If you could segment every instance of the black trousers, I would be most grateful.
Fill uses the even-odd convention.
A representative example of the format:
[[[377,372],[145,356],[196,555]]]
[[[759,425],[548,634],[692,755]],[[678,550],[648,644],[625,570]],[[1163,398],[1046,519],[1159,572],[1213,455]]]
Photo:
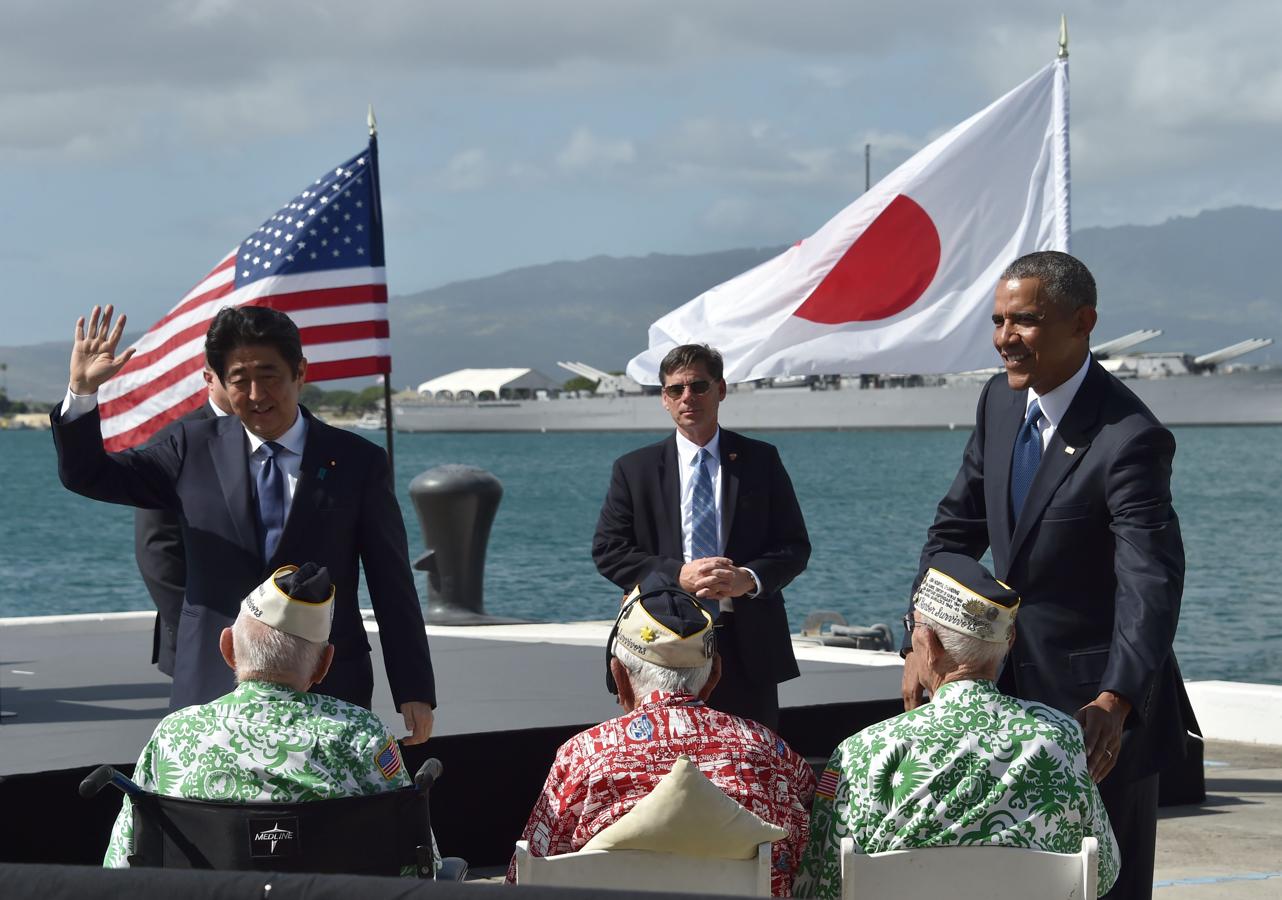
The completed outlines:
[[[778,688],[774,682],[762,684],[757,680],[762,676],[750,669],[749,664],[741,655],[734,631],[734,612],[725,612],[718,617],[716,633],[722,668],[720,681],[706,702],[710,707],[727,713],[754,720],[774,730],[778,730],[779,711]]]
[[[1121,865],[1118,879],[1114,886],[1104,897],[1110,900],[1148,900],[1152,895],[1155,855],[1155,844],[1158,801],[1158,775],[1154,773],[1136,780],[1126,780],[1121,772],[1115,771],[1100,784],[1099,788],[1119,849]]]

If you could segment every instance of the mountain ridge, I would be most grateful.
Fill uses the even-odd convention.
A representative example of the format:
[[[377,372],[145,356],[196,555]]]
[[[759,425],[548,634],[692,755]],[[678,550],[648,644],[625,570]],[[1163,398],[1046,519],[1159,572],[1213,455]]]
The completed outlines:
[[[645,346],[648,325],[670,310],[781,252],[787,245],[738,249],[695,255],[653,253],[627,257],[595,256],[580,260],[557,260],[395,296],[390,301],[393,382],[399,388],[463,367],[531,367],[560,381],[571,376],[555,365],[557,360],[578,360],[605,370],[619,370]],[[1262,266],[1282,248],[1282,211],[1238,205],[1177,218],[1158,224],[1084,228],[1073,235],[1073,251],[1093,270],[1100,288],[1100,322],[1094,334],[1099,341],[1142,328],[1162,328],[1163,336],[1143,346],[1144,350],[1172,349],[1204,353],[1250,337],[1282,338],[1282,285]],[[6,386],[12,399],[54,400],[65,391],[67,346],[59,341],[0,348]],[[1243,359],[1256,364],[1282,363],[1282,350],[1276,345]]]

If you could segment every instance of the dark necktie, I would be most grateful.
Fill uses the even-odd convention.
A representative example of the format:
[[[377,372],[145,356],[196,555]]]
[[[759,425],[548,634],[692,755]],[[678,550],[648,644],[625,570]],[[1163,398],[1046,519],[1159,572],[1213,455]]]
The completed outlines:
[[[1012,522],[1017,522],[1041,459],[1042,451],[1042,443],[1038,423],[1041,417],[1040,401],[1035,400],[1028,408],[1025,420],[1016,438],[1012,458],[1010,480],[1010,495]]]
[[[285,522],[285,476],[275,456],[285,448],[273,441],[269,441],[260,446],[258,453],[264,457],[263,462],[257,473],[256,484],[260,528],[264,561],[271,559],[278,545]]]

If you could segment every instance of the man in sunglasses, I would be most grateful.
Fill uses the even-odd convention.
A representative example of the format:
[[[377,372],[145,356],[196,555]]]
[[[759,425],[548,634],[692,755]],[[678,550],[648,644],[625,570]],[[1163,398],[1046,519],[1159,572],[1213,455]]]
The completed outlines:
[[[774,446],[719,428],[717,410],[726,393],[721,354],[706,345],[692,344],[675,347],[660,364],[661,400],[676,426],[674,435],[617,459],[591,548],[599,573],[627,592],[649,575],[661,574],[701,600],[716,619],[722,663],[722,678],[708,700],[709,706],[778,728],[778,683],[799,676],[791,643],[782,590],[805,569],[811,549],[803,517],[790,480]]]

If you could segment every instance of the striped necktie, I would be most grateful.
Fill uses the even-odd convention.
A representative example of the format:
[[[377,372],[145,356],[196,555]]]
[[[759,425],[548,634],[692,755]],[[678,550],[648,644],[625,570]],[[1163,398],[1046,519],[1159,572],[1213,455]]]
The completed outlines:
[[[712,479],[707,466],[710,455],[706,448],[701,448],[698,455],[694,478],[691,506],[691,559],[698,559],[719,556],[720,542],[717,526],[715,498]]]

